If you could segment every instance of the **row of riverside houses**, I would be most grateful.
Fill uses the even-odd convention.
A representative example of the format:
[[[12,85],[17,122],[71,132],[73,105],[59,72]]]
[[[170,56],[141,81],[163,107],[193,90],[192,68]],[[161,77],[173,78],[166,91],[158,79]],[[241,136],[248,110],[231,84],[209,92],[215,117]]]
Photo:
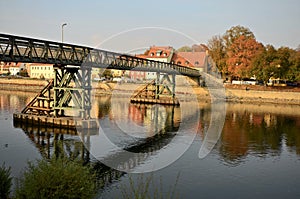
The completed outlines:
[[[0,75],[3,76],[22,76],[40,79],[52,79],[54,78],[54,74],[53,65],[51,64],[31,63],[18,63],[10,62],[4,63],[6,62],[1,62],[0,65]]]
[[[208,49],[203,45],[198,45],[201,47],[200,50],[189,52],[177,52],[173,47],[167,46],[152,46],[142,54],[136,55],[137,57],[151,60],[169,63],[173,63],[184,66],[195,68],[200,71],[204,71],[208,68],[209,62]],[[114,77],[118,77],[126,75],[131,79],[136,80],[147,80],[156,78],[156,73],[154,72],[127,71],[125,73],[117,70],[112,71]]]
[[[204,71],[208,66],[208,53],[205,47],[200,50],[189,52],[176,52],[174,48],[169,46],[152,46],[143,54],[136,55],[137,57],[151,60],[164,62],[169,63],[173,63],[184,66],[192,67],[197,69],[200,71]],[[7,63],[1,62],[0,67],[0,75],[10,75],[14,76],[21,75],[21,73],[26,73],[30,78],[45,79],[54,79],[54,74],[53,65],[49,64],[33,63]],[[133,80],[147,80],[156,78],[156,73],[152,72],[129,71],[111,70],[112,76],[117,77],[127,76],[129,78]],[[92,79],[99,79],[99,75],[101,76],[98,68],[92,71]]]

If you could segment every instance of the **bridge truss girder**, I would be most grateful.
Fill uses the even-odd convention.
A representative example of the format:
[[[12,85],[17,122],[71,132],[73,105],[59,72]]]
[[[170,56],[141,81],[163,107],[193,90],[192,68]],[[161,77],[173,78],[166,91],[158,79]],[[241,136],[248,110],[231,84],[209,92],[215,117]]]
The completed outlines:
[[[36,63],[40,63],[64,65],[70,65],[84,67],[105,68],[109,69],[128,70],[156,72],[161,72],[171,74],[175,74],[193,77],[200,77],[200,72],[196,69],[179,65],[172,63],[168,63],[145,59],[121,53],[117,53],[89,47],[63,43],[37,39],[4,34],[0,34],[0,61],[9,62]]]

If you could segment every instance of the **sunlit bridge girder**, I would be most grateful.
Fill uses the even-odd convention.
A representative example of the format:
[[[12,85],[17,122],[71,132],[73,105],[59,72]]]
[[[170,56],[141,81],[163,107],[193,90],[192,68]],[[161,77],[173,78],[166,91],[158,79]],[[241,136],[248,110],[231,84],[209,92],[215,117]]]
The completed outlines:
[[[161,72],[169,74],[175,74],[193,77],[200,77],[200,72],[196,69],[175,64],[161,62],[139,58],[130,55],[106,51],[99,49],[94,49],[90,47],[76,45],[56,42],[12,35],[4,34],[0,34],[0,61],[9,62],[38,63],[42,63],[64,65],[71,65],[85,67],[106,68],[110,69],[143,71],[156,72]]]

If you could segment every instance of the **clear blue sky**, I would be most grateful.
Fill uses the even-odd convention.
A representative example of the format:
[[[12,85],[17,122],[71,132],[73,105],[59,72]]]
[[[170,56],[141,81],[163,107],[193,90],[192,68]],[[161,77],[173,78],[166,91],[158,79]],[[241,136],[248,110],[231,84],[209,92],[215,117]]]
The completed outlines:
[[[264,44],[271,44],[277,47],[284,46],[295,48],[300,44],[300,0],[294,0],[204,0],[153,0],[147,1],[139,0],[114,0],[74,1],[53,0],[49,1],[39,0],[0,0],[0,32],[46,39],[57,41],[61,41],[61,25],[64,21],[69,24],[64,28],[65,42],[85,45],[119,51],[129,51],[135,48],[141,48],[153,45],[170,45],[176,47],[186,44],[199,43],[206,43],[212,36],[224,34],[226,30],[235,25],[241,25],[249,28],[255,35],[258,41]],[[111,36],[131,29],[135,30],[118,35],[109,40]],[[184,33],[195,40],[193,40],[169,29],[171,29]],[[159,27],[160,29],[149,27]],[[148,27],[143,29],[140,27]]]

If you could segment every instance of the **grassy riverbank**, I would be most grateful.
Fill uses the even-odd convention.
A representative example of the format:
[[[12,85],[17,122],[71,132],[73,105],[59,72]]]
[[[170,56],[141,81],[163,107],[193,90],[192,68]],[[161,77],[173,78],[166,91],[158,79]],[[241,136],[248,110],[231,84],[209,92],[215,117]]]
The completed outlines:
[[[226,91],[226,100],[231,102],[258,103],[290,104],[300,105],[300,87],[273,87],[245,85],[225,85]],[[0,78],[0,90],[5,90],[13,92],[16,91],[34,92],[35,93],[39,92],[48,82],[45,80],[17,79]],[[92,83],[93,91],[94,95],[107,95],[111,94],[120,95],[129,95],[133,94],[134,90],[144,85],[142,84],[132,84],[126,83],[122,84],[110,83],[103,83],[94,82]],[[196,94],[198,99],[204,101],[210,101],[210,95],[208,89],[196,86],[187,87],[178,85],[176,88],[176,93],[178,97],[187,97]]]

